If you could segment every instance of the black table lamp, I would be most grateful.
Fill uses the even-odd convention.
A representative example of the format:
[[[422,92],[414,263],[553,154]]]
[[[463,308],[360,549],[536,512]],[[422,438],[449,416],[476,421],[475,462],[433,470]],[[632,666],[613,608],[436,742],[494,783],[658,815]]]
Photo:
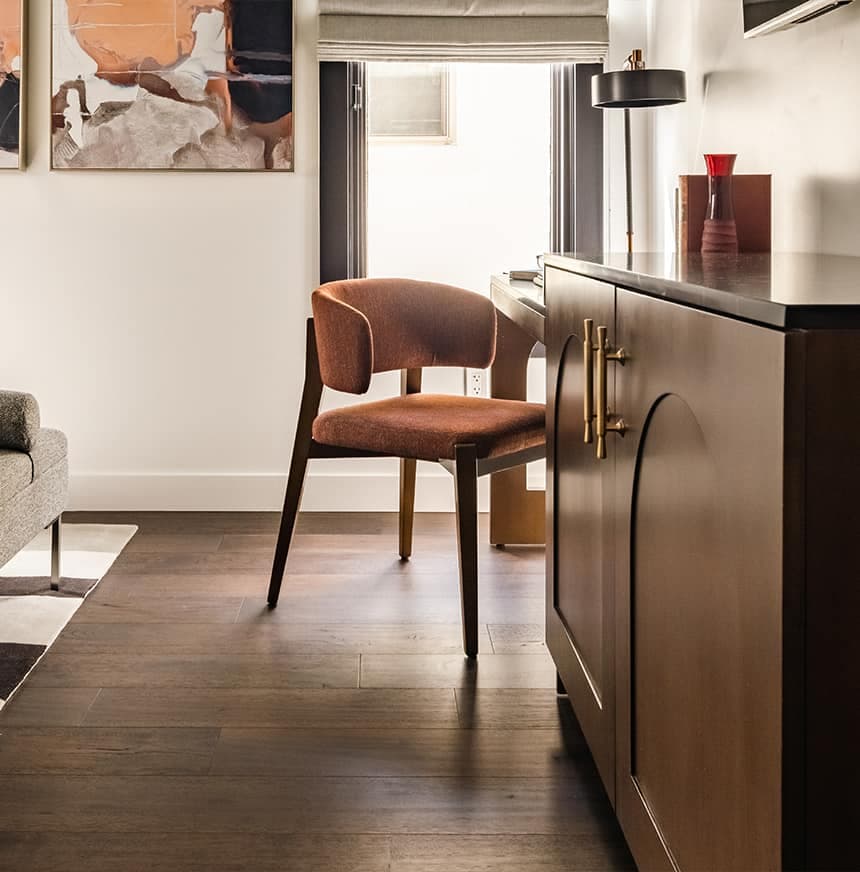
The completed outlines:
[[[592,105],[597,108],[623,108],[625,112],[625,151],[628,253],[633,252],[633,209],[631,147],[631,124],[630,109],[668,106],[686,102],[686,76],[684,71],[663,69],[646,69],[642,50],[638,49],[631,53],[623,70],[604,73],[594,76],[592,80]]]

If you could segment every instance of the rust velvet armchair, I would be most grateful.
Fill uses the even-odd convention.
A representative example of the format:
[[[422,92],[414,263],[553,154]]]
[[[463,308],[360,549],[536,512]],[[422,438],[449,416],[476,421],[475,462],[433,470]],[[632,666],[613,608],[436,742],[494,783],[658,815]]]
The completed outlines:
[[[400,501],[399,554],[404,561],[411,556],[417,460],[439,462],[454,475],[464,649],[469,658],[478,655],[478,615],[477,478],[539,459],[545,454],[545,406],[521,401],[421,394],[422,368],[438,366],[484,368],[491,366],[496,352],[497,312],[491,301],[470,291],[444,285],[400,279],[363,279],[329,283],[312,294],[313,318],[308,320],[305,382],[268,596],[270,609],[277,606],[309,459],[340,457],[400,457]],[[354,394],[367,393],[373,373],[401,370],[402,395],[319,413],[323,386]]]

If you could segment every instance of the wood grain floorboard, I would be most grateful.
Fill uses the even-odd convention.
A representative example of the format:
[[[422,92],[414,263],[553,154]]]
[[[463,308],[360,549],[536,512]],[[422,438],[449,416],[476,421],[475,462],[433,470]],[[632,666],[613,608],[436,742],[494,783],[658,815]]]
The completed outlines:
[[[294,535],[291,550],[295,553],[324,553],[328,556],[342,553],[375,555],[390,552],[396,553],[398,544],[397,531],[395,527],[390,536],[361,534],[299,533]],[[267,551],[273,554],[277,538],[275,534],[223,534],[218,551]],[[420,535],[416,539],[423,553],[438,553],[449,554],[456,559],[456,535],[453,527],[450,534]],[[535,563],[541,563],[543,553],[535,553]]]
[[[219,729],[125,729],[14,727],[3,725],[0,729],[0,775],[19,774],[152,775],[207,775],[219,737]]]
[[[182,512],[157,511],[153,512],[66,512],[63,517],[70,523],[112,523],[137,525],[142,533],[176,533],[178,522],[185,533],[218,532],[228,534],[277,534],[280,518],[278,512]],[[296,530],[297,534],[324,534],[396,536],[398,528],[397,515],[392,513],[346,513],[318,512],[299,514]],[[456,535],[454,517],[452,513],[417,513],[415,517],[415,538],[425,535]],[[489,526],[488,516],[484,514],[479,518],[479,531],[485,535]]]
[[[148,688],[145,695],[136,689],[104,688],[85,716],[84,723],[89,726],[235,726],[324,728],[348,724],[358,728],[394,726],[405,727],[451,728],[458,726],[458,714],[453,692],[449,690],[411,690],[405,691],[324,689],[196,689]]]
[[[398,516],[394,513],[304,513],[299,516],[296,530],[297,534],[341,534],[350,535],[361,534],[365,535],[396,536],[398,529]],[[414,522],[416,536],[431,535],[456,535],[453,513],[417,513]],[[481,530],[485,532],[488,528],[488,516],[481,516]]]
[[[460,619],[460,601],[453,596],[391,595],[373,598],[345,596],[295,597],[283,589],[277,610],[269,610],[264,597],[245,598],[236,621],[260,624],[268,622],[290,622],[317,623],[341,621],[345,623],[453,623]],[[541,621],[545,611],[544,599],[540,597],[496,597],[479,587],[479,623],[507,623],[519,620],[528,623]]]
[[[37,867],[41,872],[233,872],[423,872],[604,872],[634,869],[622,843],[592,836],[348,836],[297,836],[278,834],[169,834],[122,834],[53,832],[49,833],[0,833],[0,868],[12,870]]]
[[[25,684],[0,712],[0,730],[7,726],[18,725],[51,726],[79,726],[100,692],[100,688],[40,688]]]
[[[472,662],[456,655],[394,655],[372,654],[362,655],[360,686],[364,688],[415,688],[426,687],[489,688],[556,688],[556,668],[547,653],[539,654],[488,654]]]
[[[574,779],[450,778],[304,778],[124,776],[79,776],[7,775],[0,795],[0,829],[19,832],[63,829],[79,832],[224,832],[378,834],[406,833],[445,834],[599,834],[608,828],[597,783]]]
[[[460,590],[456,559],[441,573],[415,573],[402,571],[357,573],[349,572],[313,574],[288,571],[281,594],[284,598],[297,599],[380,597],[449,597]],[[95,601],[129,597],[234,597],[265,598],[269,579],[268,570],[249,573],[244,571],[226,572],[137,573],[122,565],[116,567],[94,592]],[[480,578],[480,591],[485,600],[529,597],[542,600],[544,594],[544,576],[533,573],[498,573],[484,572]]]
[[[290,835],[262,833],[130,833],[116,834],[101,832],[76,833],[68,832],[0,833],[0,869],[16,872],[33,869],[42,872],[390,872],[390,838],[386,836]]]
[[[267,594],[268,576],[262,572],[252,573],[187,573],[147,574],[143,575],[127,574],[123,566],[117,566],[96,589],[92,596],[94,602],[114,602],[120,600],[188,600],[193,605],[194,600],[209,602],[214,606],[218,599],[240,600],[249,597],[258,598]]]
[[[140,535],[153,533],[160,534],[174,534],[178,532],[189,534],[214,533],[277,533],[280,515],[274,512],[188,512],[178,513],[166,511],[151,512],[64,512],[64,520],[69,523],[101,523],[132,524],[138,526]],[[377,516],[380,520],[386,516]]]
[[[135,623],[139,624],[154,623],[211,623],[234,624],[244,602],[244,597],[229,597],[179,596],[168,598],[149,597],[133,599],[107,591],[103,594],[97,589],[73,617],[71,623]]]
[[[572,714],[568,700],[557,696],[555,691],[536,689],[468,689],[460,688],[455,690],[460,726],[466,729],[538,729],[552,727]]]
[[[534,653],[547,652],[544,625],[540,623],[536,624],[518,624],[493,624],[488,627],[491,639],[493,651],[498,654],[505,653]]]
[[[322,549],[304,550],[297,549],[289,558],[287,569],[289,573],[304,574],[313,573],[321,575],[355,572],[356,565],[360,562],[363,572],[400,576],[413,576],[425,574],[448,577],[457,577],[457,551],[417,553],[407,562],[401,561],[395,551],[387,552],[366,553],[359,551],[340,554],[325,554]],[[479,551],[479,565],[484,576],[512,574],[520,575],[529,574],[542,578],[541,566],[535,561],[522,561],[493,559],[496,554],[505,553],[486,547]],[[262,564],[270,563],[272,556],[265,554]],[[217,557],[231,552],[219,552]]]
[[[148,575],[160,575],[169,574],[175,576],[188,574],[211,575],[254,574],[263,576],[271,569],[272,553],[256,552],[219,552],[215,553],[195,552],[177,554],[139,551],[124,555],[115,565],[115,575],[128,575],[144,578]]]
[[[510,730],[405,729],[374,730],[347,728],[319,730],[263,730],[255,728],[226,728],[221,730],[211,765],[211,775],[344,776],[359,777],[445,776],[542,778],[593,777],[594,771],[581,733],[574,726],[570,729]]]
[[[267,552],[271,555],[274,555],[277,539],[277,534],[255,534],[227,533],[222,536],[218,550],[222,552]],[[342,539],[355,543],[368,542],[368,550],[377,550],[381,543],[378,536],[349,536],[334,537],[336,539]],[[295,534],[293,538],[292,550],[299,547],[301,543],[313,538],[305,534]],[[371,549],[375,541],[377,549]]]
[[[536,836],[497,835],[492,837],[480,836],[451,837],[447,836],[394,836],[391,841],[391,872],[524,872],[605,872],[609,870],[635,870],[622,838],[593,837],[588,835]]]
[[[112,623],[100,624],[83,622],[69,624],[51,650],[52,654],[114,655],[118,650],[130,653],[210,654],[414,654],[462,654],[462,630],[460,624],[306,624],[275,622],[257,624],[153,623]],[[486,625],[479,627],[479,652],[493,653]]]
[[[275,655],[209,654],[180,655],[172,654],[113,653],[110,657],[96,654],[72,654],[49,651],[36,668],[28,682],[33,686],[62,687],[141,688],[353,688],[358,687],[359,671],[359,655],[303,654]]]
[[[129,543],[123,553],[122,558],[129,554],[146,553],[166,554],[211,553],[218,551],[224,537],[221,533],[137,533]]]
[[[453,515],[415,515],[414,560],[400,564],[396,552],[398,518],[392,514],[301,515],[279,607],[271,612],[264,601],[279,518],[276,513],[131,513],[69,513],[67,522],[134,523],[141,530],[71,621],[22,690],[0,713],[0,869],[12,872],[269,872],[547,872],[632,869],[629,855],[568,700],[554,694],[554,669],[543,644],[544,588],[542,548],[489,548],[487,516],[480,517],[480,658],[470,666],[463,657]]]

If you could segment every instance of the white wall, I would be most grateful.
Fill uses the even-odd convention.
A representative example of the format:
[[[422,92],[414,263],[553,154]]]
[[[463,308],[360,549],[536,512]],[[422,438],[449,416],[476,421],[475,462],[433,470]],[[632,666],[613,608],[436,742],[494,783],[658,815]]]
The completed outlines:
[[[857,255],[860,224],[860,114],[857,101],[860,82],[860,2],[786,32],[744,42],[740,0],[649,0],[650,66],[682,67],[688,71],[689,103],[655,113],[653,217],[659,248],[673,247],[673,197],[678,173],[704,172],[702,153],[722,151],[738,152],[737,172],[774,174],[774,250],[811,251]]]
[[[25,173],[5,172],[0,177],[4,218],[0,294],[0,386],[34,392],[41,404],[44,423],[65,429],[70,441],[73,507],[112,509],[157,508],[275,508],[281,501],[301,388],[304,324],[318,271],[318,128],[315,0],[297,0],[296,93],[296,174],[230,174],[49,172],[50,2],[30,2],[28,86],[29,165]]]

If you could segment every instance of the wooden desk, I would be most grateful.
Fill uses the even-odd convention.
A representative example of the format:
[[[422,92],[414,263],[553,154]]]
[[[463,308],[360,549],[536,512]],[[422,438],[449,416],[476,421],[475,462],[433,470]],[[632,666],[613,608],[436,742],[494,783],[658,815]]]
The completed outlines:
[[[544,341],[545,310],[542,300],[542,290],[530,282],[513,282],[505,275],[491,277],[491,298],[500,314],[496,359],[491,369],[491,396],[495,398],[527,400],[527,365],[535,345]],[[545,491],[527,488],[527,468],[522,466],[490,476],[490,542],[495,545],[516,544],[545,544]]]

